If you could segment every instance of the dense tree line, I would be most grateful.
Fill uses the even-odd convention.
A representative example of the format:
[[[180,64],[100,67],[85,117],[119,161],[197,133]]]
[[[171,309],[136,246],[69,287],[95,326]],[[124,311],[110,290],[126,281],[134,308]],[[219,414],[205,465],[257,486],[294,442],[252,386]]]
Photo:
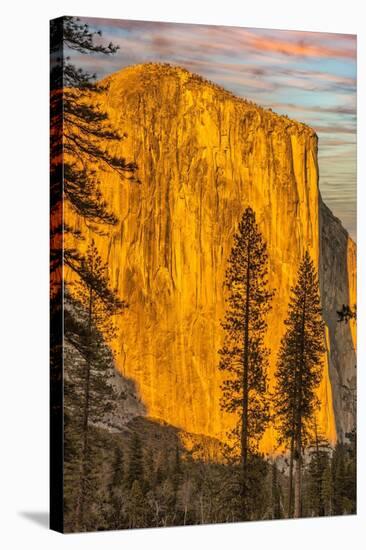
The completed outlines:
[[[146,440],[146,431],[141,432],[139,427],[132,422],[123,432],[116,434],[91,426],[90,431],[90,460],[87,475],[87,491],[85,497],[85,530],[103,530],[235,522],[241,520],[240,509],[241,495],[235,490],[236,482],[241,476],[240,465],[225,461],[209,462],[192,456],[191,452],[183,447],[179,439],[174,438],[165,446],[157,447],[155,441],[156,435],[152,427],[151,439]],[[321,445],[319,457],[314,448],[305,454],[303,470],[302,517],[332,516],[356,513],[355,457],[351,441],[347,441],[333,448]],[[288,501],[288,469],[282,456],[270,461],[263,458],[258,458],[255,472],[250,468],[253,490],[250,494],[250,505],[247,509],[247,520],[281,519],[287,517]],[[75,531],[77,526],[74,512],[77,495],[70,490],[66,496],[66,531]]]

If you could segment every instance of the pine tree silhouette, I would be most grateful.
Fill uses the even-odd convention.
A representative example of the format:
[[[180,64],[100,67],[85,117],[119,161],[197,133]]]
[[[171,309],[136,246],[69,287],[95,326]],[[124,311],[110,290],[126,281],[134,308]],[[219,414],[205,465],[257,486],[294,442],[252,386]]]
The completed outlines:
[[[100,329],[91,328],[87,338],[86,319],[88,315],[81,310],[85,300],[78,301],[69,291],[63,279],[63,265],[70,267],[81,280],[86,277],[85,285],[109,308],[115,308],[108,298],[107,276],[103,285],[100,280],[94,285],[85,257],[64,237],[71,233],[74,239],[82,239],[81,234],[65,220],[64,211],[71,210],[93,230],[100,232],[100,225],[114,225],[118,219],[110,210],[104,198],[96,175],[99,168],[118,174],[120,180],[127,178],[135,182],[136,163],[129,162],[120,155],[110,154],[104,144],[118,144],[126,138],[126,134],[113,127],[106,112],[99,106],[97,98],[106,88],[95,83],[96,75],[75,66],[67,56],[67,51],[73,50],[84,56],[96,54],[111,55],[119,48],[113,44],[103,44],[100,38],[101,32],[93,32],[76,17],[64,17],[51,21],[50,29],[51,61],[51,114],[50,147],[51,151],[50,182],[50,203],[51,208],[50,231],[51,313],[51,445],[54,450],[51,471],[52,485],[56,487],[55,493],[60,494],[57,473],[63,465],[56,463],[55,457],[61,456],[60,447],[62,424],[62,401],[63,397],[62,374],[63,329],[68,341],[74,348],[76,354],[82,353],[88,364],[93,357],[93,369],[97,363],[95,356],[97,343],[101,341]],[[73,417],[77,416],[75,408],[65,406],[65,447],[78,445],[68,440],[73,437],[69,429],[74,423],[66,415],[72,412]],[[74,385],[68,382],[65,386],[65,402],[69,403],[79,397]],[[99,362],[105,366],[110,353],[102,343],[99,347]],[[52,523],[56,524],[61,513],[53,506]],[[105,392],[100,378],[99,382],[100,398]],[[94,349],[88,349],[89,341],[94,342]],[[73,488],[64,486],[66,493]],[[62,309],[66,309],[63,323]],[[96,378],[91,376],[91,381],[96,384]],[[59,504],[62,509],[61,500],[55,498]],[[105,357],[101,361],[102,349]]]
[[[222,325],[225,331],[224,345],[219,352],[221,356],[219,369],[227,373],[229,377],[223,382],[221,405],[222,409],[237,416],[237,425],[230,435],[233,450],[239,452],[241,467],[241,494],[243,520],[246,515],[246,494],[248,490],[248,465],[249,453],[255,453],[260,439],[263,434],[269,419],[269,409],[267,395],[267,371],[269,350],[264,346],[264,337],[267,326],[266,319],[273,293],[268,288],[268,256],[265,243],[256,223],[255,214],[251,208],[247,208],[240,221],[228,262],[225,284],[228,291],[226,316]]]
[[[96,75],[75,66],[65,55],[67,48],[85,55],[97,53],[107,55],[114,54],[119,48],[111,43],[107,45],[95,42],[96,36],[101,36],[101,32],[91,32],[87,24],[82,24],[77,17],[63,17],[51,21],[50,31],[51,57],[51,129],[50,133],[51,167],[50,173],[51,185],[51,220],[50,229],[51,253],[50,264],[54,288],[61,284],[62,277],[54,274],[61,269],[63,262],[81,275],[80,265],[81,257],[77,250],[69,246],[64,246],[63,234],[71,233],[76,237],[80,234],[65,222],[63,214],[65,202],[88,224],[95,227],[99,224],[115,225],[117,217],[110,211],[103,197],[96,174],[98,167],[112,171],[124,180],[127,176],[131,181],[137,181],[134,175],[138,166],[132,161],[128,162],[122,156],[110,154],[105,147],[105,143],[117,144],[126,138],[126,134],[113,127],[106,112],[101,109],[95,98],[107,88],[95,83]]]
[[[341,310],[337,310],[336,312],[338,316],[338,322],[344,322],[347,324],[351,319],[356,320],[357,318],[357,308],[355,304],[353,308],[353,309],[348,305],[343,304]]]
[[[84,506],[87,489],[87,471],[89,455],[89,442],[88,437],[90,420],[94,423],[102,420],[113,407],[113,387],[111,381],[114,371],[113,357],[106,343],[111,341],[115,336],[114,316],[120,313],[127,307],[109,287],[108,272],[107,264],[103,264],[92,239],[88,247],[86,255],[82,260],[81,267],[84,276],[74,284],[72,303],[72,311],[69,322],[65,323],[65,337],[84,359],[81,370],[77,362],[70,364],[68,369],[65,373],[65,415],[69,414],[75,418],[80,417],[80,479],[76,510],[76,523],[79,530],[84,528]],[[67,318],[68,309],[65,313]],[[77,327],[72,325],[76,323]]]
[[[321,379],[322,365],[322,356],[325,350],[324,343],[324,324],[321,316],[321,312],[318,281],[314,265],[307,251],[299,267],[297,283],[291,290],[291,294],[287,319],[285,320],[286,332],[282,339],[277,364],[274,399],[275,419],[279,443],[290,445],[290,462],[289,483],[288,516],[292,518],[293,466],[296,461],[295,506],[294,514],[296,518],[301,516],[301,478],[303,449],[308,442],[311,431],[311,422],[318,404],[318,400],[315,393]]]

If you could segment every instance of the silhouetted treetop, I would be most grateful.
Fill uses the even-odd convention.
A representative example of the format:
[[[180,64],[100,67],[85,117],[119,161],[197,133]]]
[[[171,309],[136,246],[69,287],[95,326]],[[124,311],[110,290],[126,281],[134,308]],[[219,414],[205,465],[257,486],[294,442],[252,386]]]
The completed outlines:
[[[344,322],[347,324],[350,320],[354,319],[355,321],[357,318],[357,309],[355,304],[353,308],[353,309],[348,305],[343,304],[341,310],[337,310],[337,312],[336,312],[338,316],[337,322]]]

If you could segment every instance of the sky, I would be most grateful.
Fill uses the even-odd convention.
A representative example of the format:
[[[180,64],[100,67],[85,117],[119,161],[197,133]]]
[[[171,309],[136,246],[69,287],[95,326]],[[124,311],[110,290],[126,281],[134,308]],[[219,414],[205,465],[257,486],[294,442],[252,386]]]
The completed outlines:
[[[101,30],[103,42],[113,42],[121,47],[114,56],[84,55],[71,51],[67,53],[76,64],[102,78],[127,66],[147,62],[166,62],[183,67],[219,84],[237,95],[309,125],[316,131],[319,138],[319,183],[322,196],[327,205],[341,221],[352,237],[356,237],[356,36],[352,35],[216,26],[89,18],[82,18],[81,22],[89,24],[90,30]]]

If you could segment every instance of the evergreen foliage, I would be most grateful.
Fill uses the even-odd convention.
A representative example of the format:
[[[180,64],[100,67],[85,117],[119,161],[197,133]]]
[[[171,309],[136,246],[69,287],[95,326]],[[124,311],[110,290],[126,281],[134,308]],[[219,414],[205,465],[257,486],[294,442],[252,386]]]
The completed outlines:
[[[150,427],[141,431],[137,424],[149,424],[148,420],[140,419],[139,423],[130,423],[122,433],[113,434],[93,425],[90,426],[90,462],[88,474],[88,490],[85,497],[85,528],[89,530],[122,529],[133,527],[154,527],[232,522],[241,521],[240,464],[205,461],[192,458],[191,454],[181,446],[176,436],[166,439],[163,446],[156,443],[163,440],[150,421]],[[356,467],[351,442],[332,447],[320,446],[324,468],[321,476],[325,515],[352,514],[356,509],[355,493],[352,474]],[[249,506],[248,520],[279,519],[286,515],[286,497],[288,481],[288,469],[282,469],[278,461],[270,461],[258,456],[254,467],[248,470],[252,474],[251,490],[248,496]],[[319,500],[316,491],[319,480],[314,448],[310,446],[304,462],[303,505],[303,516],[314,517],[319,516]],[[144,475],[130,483],[129,467],[131,452],[136,446],[136,439],[141,441],[144,433],[143,450],[136,453]],[[70,498],[71,483],[67,483],[67,531],[75,531],[74,514],[75,499]],[[179,479],[176,478],[177,460],[177,445],[179,449]],[[164,463],[161,469],[161,453],[164,449]],[[170,428],[160,426],[161,432]],[[160,468],[161,474],[155,475]]]
[[[103,264],[92,240],[80,265],[83,272],[82,278],[75,283],[72,296],[68,296],[65,305],[65,340],[77,353],[80,359],[78,362],[74,352],[74,360],[65,363],[64,382],[64,414],[66,419],[65,434],[65,470],[69,459],[73,465],[73,458],[78,454],[79,472],[79,490],[76,503],[75,520],[78,531],[85,528],[85,514],[84,505],[88,489],[88,479],[90,462],[89,429],[90,423],[97,423],[103,421],[107,413],[111,412],[116,403],[113,381],[115,376],[113,356],[107,344],[115,337],[114,316],[122,312],[126,306],[109,287],[107,264]],[[68,429],[68,421],[72,418],[76,433]]]
[[[356,483],[356,462],[357,458],[356,451],[356,446],[350,433],[350,443],[338,443],[334,449],[331,467],[332,483],[331,506],[331,515],[356,514],[356,498],[357,494]]]
[[[102,33],[90,31],[88,25],[82,23],[75,17],[64,17],[51,21],[51,135],[50,139],[51,157],[51,272],[61,269],[62,261],[80,274],[80,255],[76,249],[67,247],[62,258],[63,234],[71,232],[77,237],[79,233],[65,223],[62,213],[64,201],[89,225],[96,229],[99,224],[114,225],[118,220],[110,210],[101,192],[96,173],[98,167],[112,171],[122,178],[128,177],[134,179],[133,175],[137,168],[135,163],[126,161],[122,156],[109,154],[105,147],[106,143],[117,144],[126,137],[111,124],[107,113],[102,110],[95,98],[106,89],[94,83],[96,76],[76,67],[64,54],[67,48],[77,51],[81,54],[88,55],[96,53],[108,55],[115,53],[119,47],[112,44],[104,45],[100,40],[96,41]]]
[[[306,489],[307,504],[303,513],[306,514],[306,509],[308,510],[308,514],[318,516],[330,515],[330,501],[331,495],[330,478],[331,458],[332,454],[329,442],[319,430],[315,418],[313,424],[314,428],[313,435],[308,446],[308,451],[306,471]]]
[[[269,421],[269,405],[267,397],[267,372],[269,351],[264,344],[264,337],[267,327],[266,316],[270,308],[270,302],[273,294],[268,288],[268,257],[266,245],[256,223],[255,212],[248,206],[241,219],[228,262],[225,283],[228,291],[227,309],[223,326],[225,333],[225,341],[220,353],[221,357],[219,369],[227,373],[228,377],[222,385],[223,394],[221,404],[224,411],[237,415],[237,425],[230,435],[232,452],[240,455],[242,473],[241,486],[243,517],[247,516],[249,484],[248,464],[250,459],[258,450],[258,443]]]
[[[282,493],[281,486],[279,480],[279,475],[277,466],[274,460],[271,467],[271,519],[280,519],[283,517],[282,510]]]
[[[295,516],[299,517],[301,513],[301,481],[302,459],[303,450],[307,446],[311,432],[311,423],[318,405],[316,390],[321,380],[322,368],[322,356],[325,350],[324,345],[324,324],[321,316],[321,312],[318,281],[313,262],[307,251],[300,265],[296,285],[292,288],[287,319],[285,321],[286,331],[282,339],[277,363],[276,382],[274,397],[275,421],[279,443],[288,446],[290,450],[290,469],[288,509],[288,516],[292,517],[292,489],[293,461],[296,460],[296,481]]]
[[[340,322],[344,322],[347,324],[351,319],[356,320],[357,318],[357,309],[355,304],[353,308],[352,308],[348,305],[343,304],[341,310],[337,310],[338,320],[336,321]]]
[[[135,481],[142,483],[144,478],[143,457],[142,446],[141,441],[137,433],[133,433],[131,442],[129,464],[127,481],[127,485],[130,489],[132,487]]]

